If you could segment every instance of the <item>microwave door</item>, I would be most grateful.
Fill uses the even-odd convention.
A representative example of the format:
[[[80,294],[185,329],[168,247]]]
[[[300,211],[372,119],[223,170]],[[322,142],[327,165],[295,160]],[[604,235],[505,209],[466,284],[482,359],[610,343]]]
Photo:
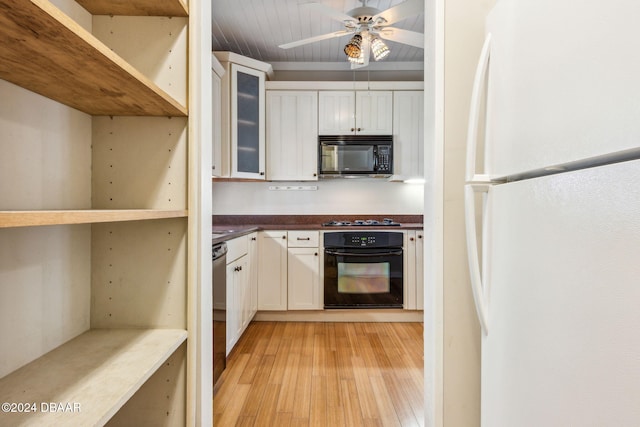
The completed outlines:
[[[369,145],[355,146],[326,145],[322,147],[322,169],[323,173],[347,174],[370,173],[374,170],[374,160],[375,158],[374,147]]]
[[[321,145],[321,173],[328,173],[335,174],[339,173],[339,165],[338,146],[334,145]]]

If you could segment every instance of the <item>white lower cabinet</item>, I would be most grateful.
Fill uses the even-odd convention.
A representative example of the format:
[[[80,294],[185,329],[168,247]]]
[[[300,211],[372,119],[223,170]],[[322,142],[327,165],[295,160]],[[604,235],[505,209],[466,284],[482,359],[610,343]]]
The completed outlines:
[[[287,311],[287,231],[263,231],[258,234],[259,243],[258,256],[258,310],[271,311]]]
[[[315,310],[323,308],[322,289],[320,285],[320,260],[318,243],[319,239],[319,232],[315,231],[297,231],[288,233],[288,275],[287,279],[288,299],[288,310]]]
[[[243,331],[245,316],[245,303],[248,287],[247,273],[248,269],[247,256],[246,255],[227,265],[227,356],[237,342]]]
[[[289,231],[262,231],[258,233],[256,281],[257,285],[257,310],[265,311],[323,310],[324,306],[321,267],[321,255],[320,232],[311,230]],[[424,269],[424,234],[422,230],[406,230],[405,234],[404,249],[404,310],[424,310],[424,287],[423,283]]]
[[[248,235],[248,245],[249,267],[249,275],[250,307],[250,317],[253,318],[257,312],[258,306],[258,233],[256,232]]]
[[[404,304],[404,309],[411,310],[424,310],[424,304],[424,234],[422,230],[408,230],[406,233],[405,248],[405,271]]]
[[[255,247],[255,243],[256,233],[251,235],[238,237],[227,242],[228,249],[226,273],[227,277],[227,356],[237,342],[256,313],[257,287],[257,275],[253,273],[255,269],[253,252]]]
[[[315,310],[323,308],[322,290],[320,280],[319,231],[265,231],[259,233],[258,302],[258,309],[266,311]]]

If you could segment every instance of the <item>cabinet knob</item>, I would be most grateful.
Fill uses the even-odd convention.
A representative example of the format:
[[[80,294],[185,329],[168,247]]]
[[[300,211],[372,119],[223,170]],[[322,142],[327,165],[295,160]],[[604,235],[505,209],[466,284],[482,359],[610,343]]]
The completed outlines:
[[[318,256],[318,253],[316,252],[315,251],[314,256]]]
[[[242,269],[241,268],[240,266],[236,266],[234,269],[234,271],[238,272]]]
[[[264,176],[265,174],[265,172],[260,172],[259,175]]]
[[[252,241],[256,241],[257,240],[256,237],[252,237],[251,239]]]
[[[357,128],[357,130],[358,132],[362,130],[362,128]]]
[[[420,239],[422,239],[423,236],[421,235],[416,236]]]
[[[283,240],[286,239],[286,236],[283,235],[282,238]]]
[[[350,130],[351,132],[355,131],[355,128],[351,128]]]
[[[316,177],[317,175],[317,173],[313,173],[313,177]]]
[[[412,237],[410,237],[410,241],[414,241],[415,239]]]

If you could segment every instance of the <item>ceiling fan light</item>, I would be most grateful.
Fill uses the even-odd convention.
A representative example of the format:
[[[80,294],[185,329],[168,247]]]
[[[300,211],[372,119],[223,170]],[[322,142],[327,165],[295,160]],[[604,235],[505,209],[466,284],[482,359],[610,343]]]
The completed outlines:
[[[349,59],[356,58],[360,57],[362,50],[361,48],[362,38],[359,34],[355,34],[351,39],[344,48],[345,53]]]
[[[380,38],[374,37],[371,41],[371,50],[373,54],[375,60],[378,61],[383,59],[389,55],[390,51],[388,47]]]
[[[364,64],[364,52],[361,51],[361,52],[360,56],[353,58],[355,57],[347,57],[347,58],[350,63],[360,65]]]

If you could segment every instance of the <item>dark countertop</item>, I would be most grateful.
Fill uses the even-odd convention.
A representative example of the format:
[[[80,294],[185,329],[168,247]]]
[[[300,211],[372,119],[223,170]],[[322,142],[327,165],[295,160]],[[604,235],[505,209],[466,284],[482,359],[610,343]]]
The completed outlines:
[[[239,215],[214,215],[212,219],[213,224],[212,229],[213,244],[233,239],[256,231],[283,230],[287,231],[298,230],[336,231],[353,230],[386,231],[403,230],[423,230],[422,215],[377,215],[370,217],[358,214],[357,218],[352,215],[260,215],[253,216]],[[391,218],[400,223],[400,226],[382,226],[378,225],[358,226],[323,226],[322,224],[333,219],[352,221],[363,218],[368,219],[375,219],[380,221],[384,218]]]
[[[256,226],[250,226],[237,226],[233,227],[225,226],[214,226],[212,230],[212,244],[215,244],[223,242],[255,232],[260,230],[260,228]]]

